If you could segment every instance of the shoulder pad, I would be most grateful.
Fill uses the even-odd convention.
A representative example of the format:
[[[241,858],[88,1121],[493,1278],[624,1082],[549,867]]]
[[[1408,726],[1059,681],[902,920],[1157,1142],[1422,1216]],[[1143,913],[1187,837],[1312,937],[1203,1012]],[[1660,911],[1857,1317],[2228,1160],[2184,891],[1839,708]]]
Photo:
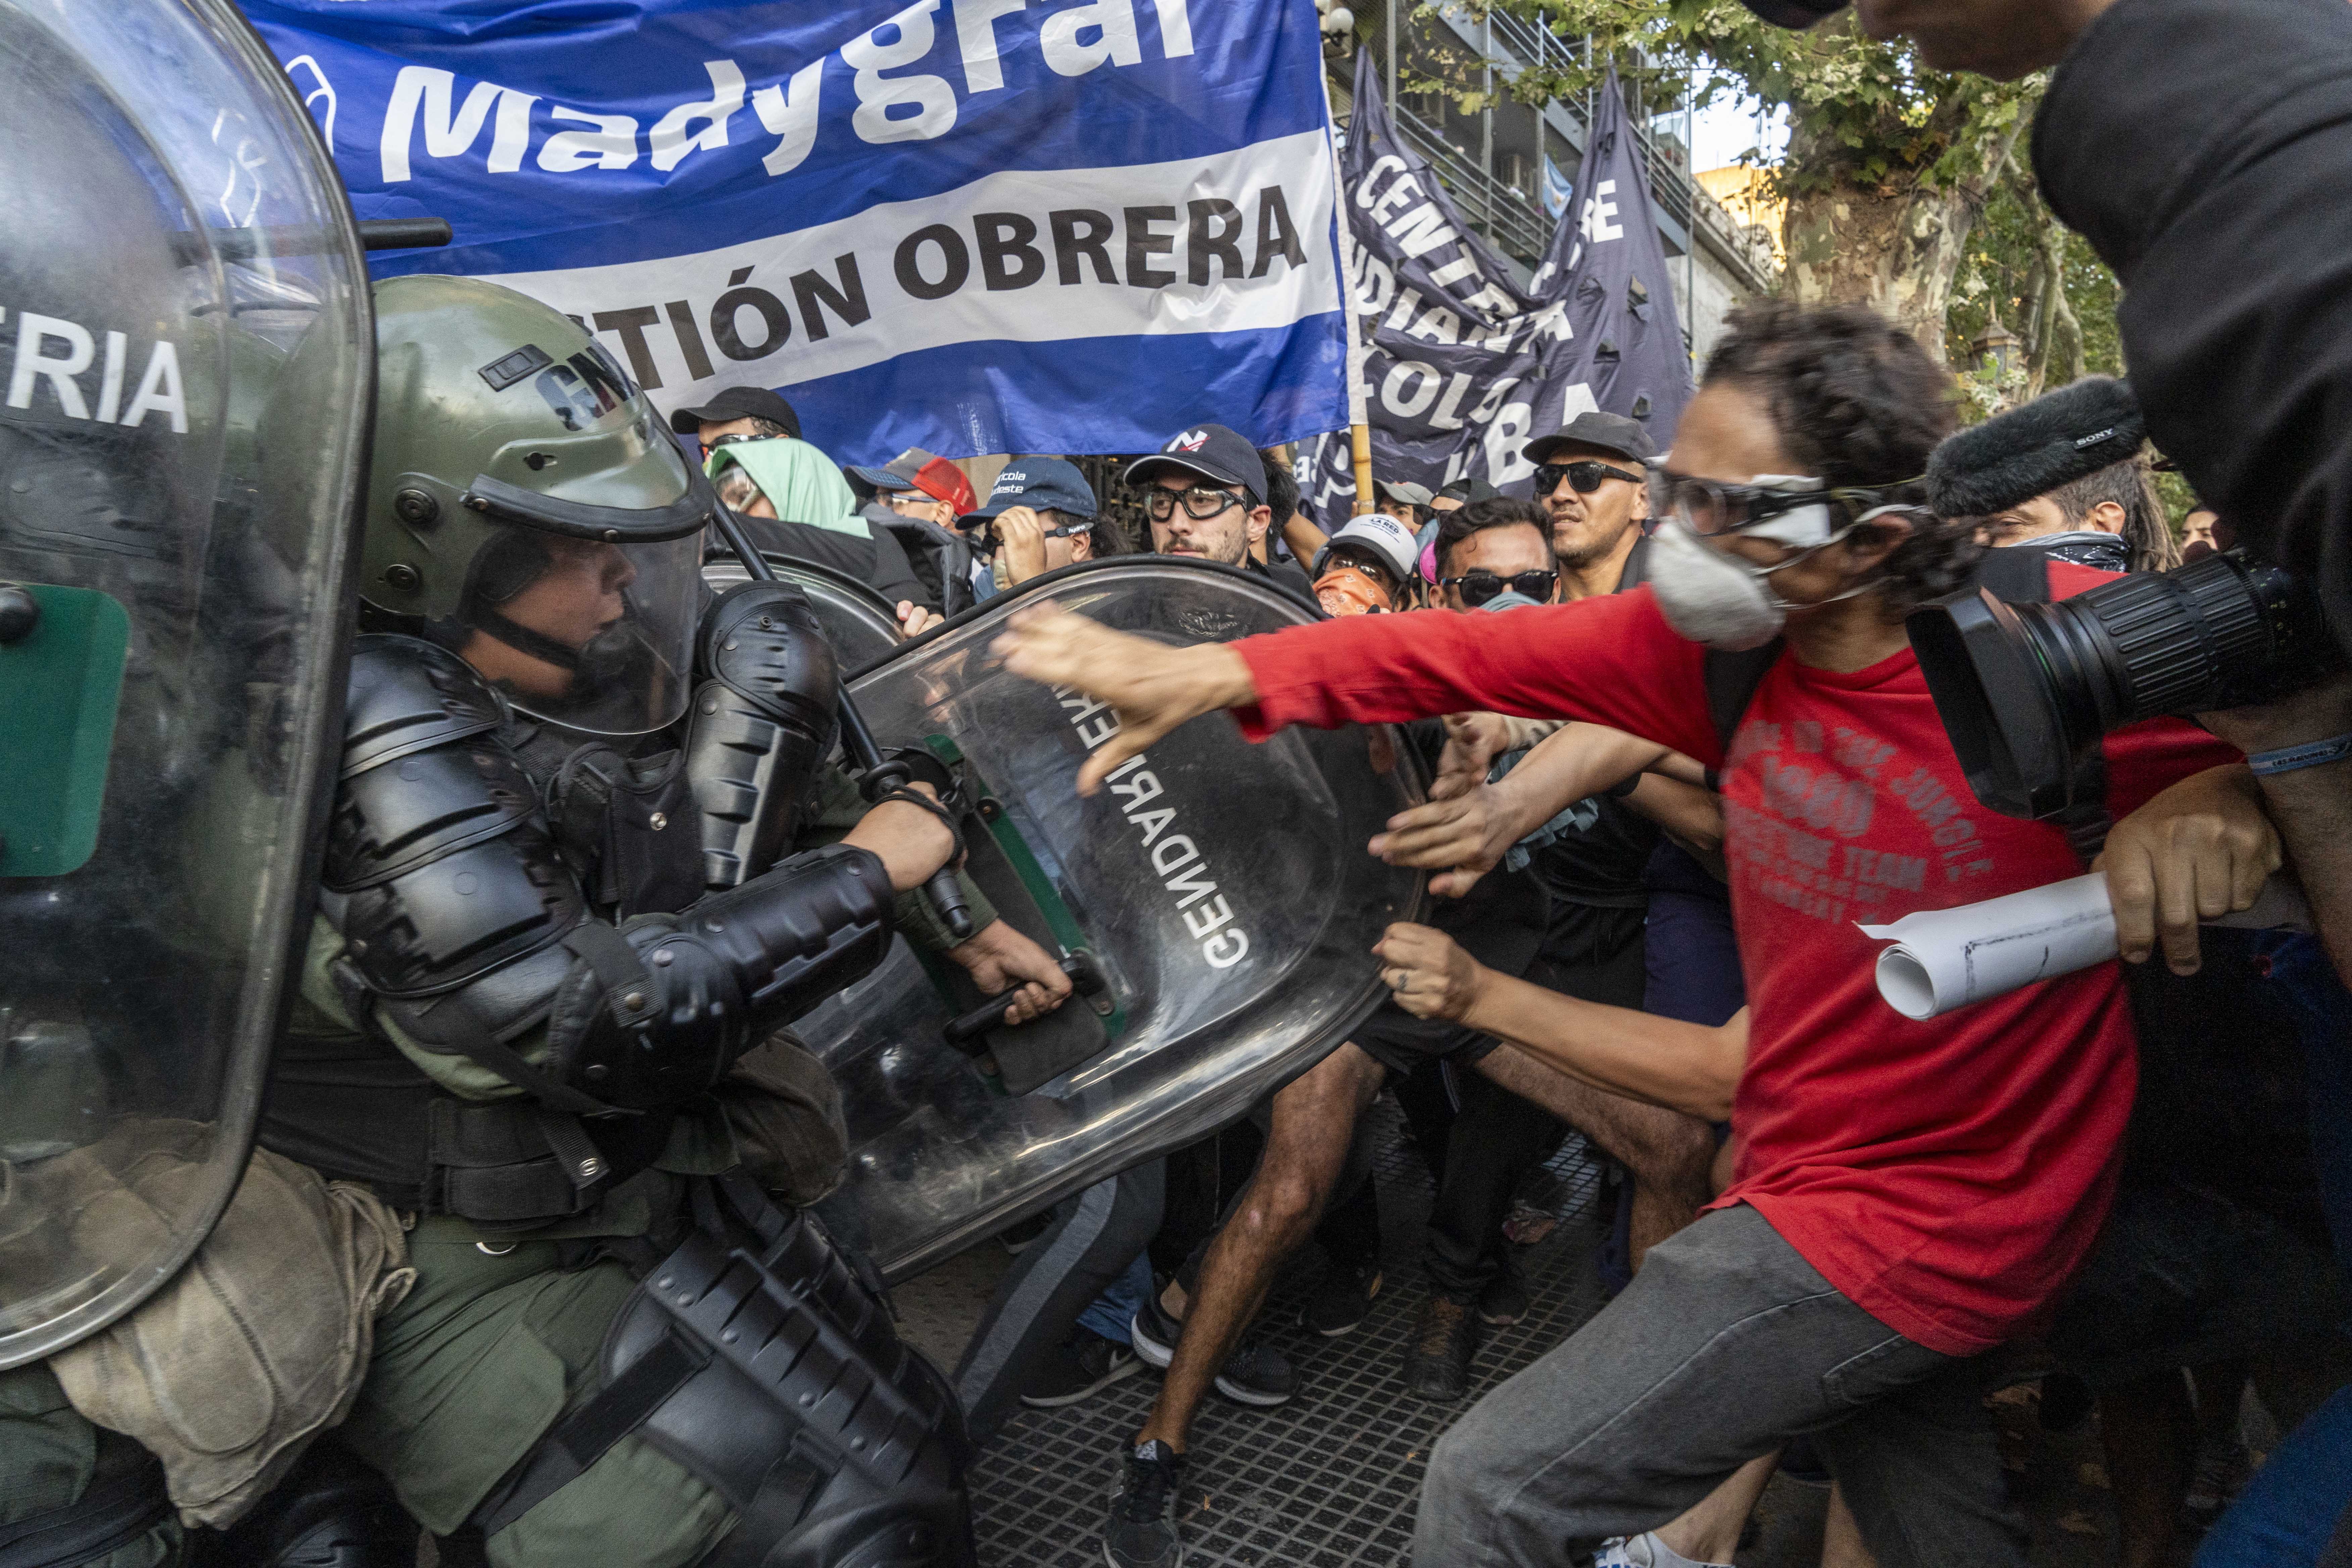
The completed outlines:
[[[455,653],[416,637],[372,633],[355,639],[351,665],[341,773],[345,779],[412,753],[497,728],[507,716],[503,700]]]
[[[701,672],[774,714],[813,704],[819,714],[829,716],[835,699],[838,665],[814,605],[796,584],[748,582],[725,591],[705,612],[698,633]]]
[[[539,794],[522,763],[492,731],[385,759],[386,763],[347,774],[340,784],[331,816],[322,881],[331,891],[348,892],[391,879],[467,847],[509,832],[533,815]]]

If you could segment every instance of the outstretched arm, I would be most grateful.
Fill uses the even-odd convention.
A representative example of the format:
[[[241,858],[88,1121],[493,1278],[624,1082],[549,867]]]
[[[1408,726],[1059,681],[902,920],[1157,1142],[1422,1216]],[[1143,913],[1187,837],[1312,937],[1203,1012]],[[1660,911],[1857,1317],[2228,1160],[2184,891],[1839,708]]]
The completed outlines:
[[[1706,711],[1698,673],[1703,649],[1674,635],[1645,589],[1523,612],[1508,617],[1439,614],[1360,616],[1299,626],[1229,644],[1175,649],[1044,607],[1017,617],[993,648],[1014,673],[1085,692],[1112,706],[1123,732],[1096,750],[1079,775],[1080,791],[1091,794],[1108,772],[1190,719],[1221,707],[1237,708],[1244,733],[1256,740],[1294,722],[1323,727],[1394,721],[1478,709],[1528,716],[1580,718],[1653,737],[1706,763],[1719,760],[1720,748]]]
[[[1712,1028],[1578,999],[1486,969],[1442,931],[1402,921],[1391,926],[1374,950],[1398,1004],[1419,1017],[1440,1016],[1496,1037],[1555,1069],[1603,1090],[1716,1121],[1727,1120],[1747,1055],[1748,1011],[1744,1008],[1723,1026]]]

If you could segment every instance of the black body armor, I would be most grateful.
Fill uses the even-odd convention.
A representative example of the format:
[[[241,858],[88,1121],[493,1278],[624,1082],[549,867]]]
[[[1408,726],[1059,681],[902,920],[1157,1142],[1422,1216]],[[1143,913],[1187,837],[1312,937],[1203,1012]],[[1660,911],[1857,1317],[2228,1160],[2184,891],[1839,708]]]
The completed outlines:
[[[342,772],[331,822],[320,910],[347,943],[330,974],[368,1041],[289,1038],[278,1052],[262,1142],[332,1176],[365,1181],[393,1205],[519,1226],[583,1212],[659,1154],[676,1108],[715,1087],[737,1058],[782,1025],[863,976],[888,952],[893,893],[878,857],[839,845],[779,859],[831,735],[835,663],[812,610],[790,584],[747,584],[709,606],[698,642],[708,663],[681,747],[629,754],[604,740],[518,727],[501,699],[454,651],[406,636],[365,635],[353,648]],[[489,1102],[451,1095],[391,1045],[384,1025],[427,1050],[471,1059],[526,1093]],[[515,1044],[544,1026],[544,1048],[525,1058]]]

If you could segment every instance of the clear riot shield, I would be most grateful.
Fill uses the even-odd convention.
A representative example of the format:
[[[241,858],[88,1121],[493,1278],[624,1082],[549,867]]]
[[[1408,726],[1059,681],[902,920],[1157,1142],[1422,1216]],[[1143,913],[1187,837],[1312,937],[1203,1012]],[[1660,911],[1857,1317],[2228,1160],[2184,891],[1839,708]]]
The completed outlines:
[[[1221,1127],[1342,1040],[1381,994],[1370,948],[1389,922],[1416,917],[1422,878],[1381,865],[1364,848],[1390,815],[1421,798],[1422,780],[1385,731],[1291,729],[1262,746],[1245,742],[1230,717],[1212,714],[1169,735],[1090,800],[1076,795],[1076,770],[1115,724],[1107,709],[1006,673],[987,648],[1012,612],[1045,597],[1115,627],[1172,642],[1226,640],[1314,619],[1306,605],[1251,574],[1200,562],[1131,556],[1067,568],[1000,596],[853,677],[849,689],[883,746],[922,743],[962,762],[980,797],[967,868],[1003,917],[1075,963],[1090,989],[1039,1022],[950,1043],[949,1024],[979,998],[957,970],[900,940],[877,972],[793,1026],[840,1084],[853,1148],[850,1182],[870,1251],[888,1276],[907,1276],[1080,1187]]]
[[[762,556],[779,578],[795,583],[804,590],[832,645],[841,670],[853,670],[889,656],[903,641],[892,605],[875,588],[823,564],[767,552]],[[704,563],[703,578],[713,589],[721,592],[749,579],[742,563],[730,553],[712,556]]]
[[[0,357],[11,367],[0,418],[0,1368],[46,1355],[126,1312],[188,1259],[244,1173],[267,1055],[289,991],[338,747],[355,501],[373,391],[373,333],[363,267],[343,194],[310,120],[275,62],[227,0],[118,0],[103,5],[0,0]]]

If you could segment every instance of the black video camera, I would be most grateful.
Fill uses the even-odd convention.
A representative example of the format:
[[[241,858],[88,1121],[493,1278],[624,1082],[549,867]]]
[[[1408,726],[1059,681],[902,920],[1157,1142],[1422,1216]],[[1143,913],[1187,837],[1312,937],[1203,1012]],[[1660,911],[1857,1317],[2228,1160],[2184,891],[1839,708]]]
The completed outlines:
[[[1987,807],[2019,818],[2051,819],[2076,805],[2080,761],[2108,731],[2147,718],[2242,707],[2286,696],[2342,668],[2343,656],[2308,585],[2284,570],[2232,549],[2160,574],[2134,574],[2054,604],[2006,604],[1981,589],[1913,612],[1906,629],[1971,790]],[[1930,504],[1940,517],[1990,516],[2137,453],[2146,430],[2126,384],[2102,379],[2079,383],[1948,439],[1930,460]]]

